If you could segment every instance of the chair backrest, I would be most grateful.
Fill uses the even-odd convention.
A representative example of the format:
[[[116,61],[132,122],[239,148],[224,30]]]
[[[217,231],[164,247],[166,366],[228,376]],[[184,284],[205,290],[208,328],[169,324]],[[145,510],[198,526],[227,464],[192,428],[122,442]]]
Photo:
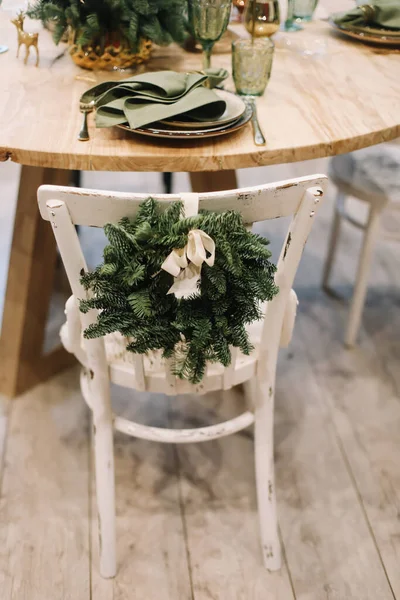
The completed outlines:
[[[253,369],[257,368],[257,375],[265,380],[273,377],[286,305],[303,249],[312,225],[313,219],[327,184],[327,176],[315,175],[254,187],[218,192],[198,194],[198,208],[216,212],[231,210],[239,211],[247,225],[266,220],[292,216],[292,220],[283,246],[277,267],[276,282],[280,290],[268,307],[261,337],[258,356],[263,357]],[[87,268],[75,227],[79,225],[101,227],[110,222],[117,222],[123,217],[135,215],[141,203],[148,198],[150,194],[130,194],[52,186],[40,186],[38,193],[39,206],[42,217],[51,222],[60,252],[74,296],[79,299],[87,296],[80,282],[80,276]],[[89,364],[97,365],[105,363],[104,343],[99,339],[86,341]],[[234,377],[235,365],[234,360],[232,365],[224,370],[221,387],[228,387],[240,382]],[[163,195],[156,194],[151,196],[166,206],[183,198],[179,194]],[[140,388],[146,389],[142,357],[136,357],[135,367],[139,374]],[[96,321],[97,310],[81,315],[82,328]],[[170,387],[169,393],[176,393],[177,389],[168,372],[166,378]],[[181,391],[196,391],[189,388]]]

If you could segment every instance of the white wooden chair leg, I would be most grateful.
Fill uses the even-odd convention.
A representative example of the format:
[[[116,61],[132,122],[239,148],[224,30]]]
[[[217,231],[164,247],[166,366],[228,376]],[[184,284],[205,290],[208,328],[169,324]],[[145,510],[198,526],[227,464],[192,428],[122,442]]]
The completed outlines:
[[[273,435],[274,397],[273,387],[266,384],[259,385],[258,381],[254,389],[258,397],[254,399],[255,405],[255,463],[257,494],[261,540],[264,564],[267,569],[272,571],[279,570],[281,566],[281,551],[278,532],[274,468]]]
[[[116,538],[115,515],[115,496],[113,430],[113,424],[110,400],[109,388],[103,384],[105,388],[97,392],[96,397],[91,393],[91,399],[90,403],[93,408],[93,433],[95,464],[96,494],[98,513],[99,544],[100,560],[100,573],[102,577],[111,578],[116,575]]]
[[[368,220],[365,231],[358,266],[354,291],[345,336],[345,345],[351,348],[355,343],[359,327],[366,294],[369,272],[373,249],[379,232],[380,222],[381,210],[371,208],[369,214]]]
[[[337,204],[339,200],[339,196],[342,195],[344,201],[344,195],[340,192],[338,192],[334,213],[333,221],[331,229],[328,252],[325,262],[323,276],[322,284],[324,288],[329,288],[329,281],[332,268],[336,253],[337,244],[339,236],[340,230],[341,220],[341,216],[337,208]]]

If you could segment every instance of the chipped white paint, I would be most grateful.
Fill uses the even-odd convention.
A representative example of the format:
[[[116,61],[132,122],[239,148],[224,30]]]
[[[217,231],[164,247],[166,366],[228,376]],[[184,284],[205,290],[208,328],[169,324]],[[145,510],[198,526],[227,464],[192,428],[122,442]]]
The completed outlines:
[[[104,343],[103,339],[83,340],[83,347],[87,360],[87,384],[86,395],[93,414],[96,483],[96,490],[99,519],[100,559],[100,572],[105,577],[114,577],[116,573],[115,507],[114,472],[113,431],[108,370]],[[48,201],[48,212],[56,239],[73,293],[75,298],[85,298],[87,294],[80,282],[80,273],[87,268],[74,226],[70,218],[66,204],[61,201]],[[90,311],[80,315],[81,327],[85,328],[97,320],[97,311]]]
[[[87,362],[87,357],[84,351],[82,343],[82,333],[80,313],[76,297],[73,294],[67,301],[65,305],[66,323],[61,327],[60,334],[61,340],[63,345],[67,351],[75,355],[78,360],[82,365],[86,366]]]
[[[283,322],[280,340],[280,347],[287,347],[290,343],[292,336],[297,312],[298,300],[296,292],[292,288],[287,301]]]
[[[218,212],[222,212],[226,210],[236,210],[240,212],[245,222],[249,224],[258,221],[293,215],[297,211],[302,195],[306,189],[312,186],[323,187],[325,179],[325,175],[314,175],[283,181],[276,184],[271,184],[221,192],[199,193],[199,210],[208,210]],[[39,207],[42,217],[51,221],[51,217],[47,210],[47,201],[54,201],[55,197],[66,204],[73,223],[90,226],[102,227],[108,222],[116,222],[125,216],[134,216],[137,212],[141,203],[148,198],[150,194],[129,194],[121,192],[107,192],[46,185],[40,187],[38,195]],[[171,203],[181,199],[179,195],[152,194],[153,198],[167,206]]]
[[[136,423],[130,421],[121,417],[116,416],[114,419],[114,425],[115,429],[132,436],[147,440],[168,443],[189,443],[209,441],[230,435],[239,431],[253,424],[254,420],[254,413],[247,411],[239,416],[222,423],[210,426],[191,429],[171,429],[155,427],[151,427]]]
[[[133,358],[125,350],[126,340],[116,333],[102,339],[82,340],[81,331],[96,320],[97,311],[93,310],[77,318],[76,303],[69,299],[66,313],[72,319],[62,334],[68,348],[77,350],[85,367],[81,382],[84,398],[93,412],[96,467],[96,486],[99,515],[100,553],[100,572],[106,578],[116,574],[113,428],[143,439],[171,443],[200,442],[219,438],[236,432],[255,422],[255,456],[257,491],[264,565],[271,570],[280,569],[281,559],[277,527],[273,450],[273,414],[276,362],[280,343],[290,341],[296,313],[297,297],[291,290],[298,264],[326,183],[326,177],[318,175],[259,187],[200,195],[199,208],[218,211],[239,210],[246,223],[292,215],[293,219],[277,266],[276,281],[280,289],[279,294],[268,305],[258,338],[257,351],[245,358],[235,349],[231,366],[225,369],[220,365],[210,364],[202,383],[195,385],[179,380],[171,374],[169,362],[155,355]],[[173,430],[151,427],[132,422],[112,414],[109,387],[110,380],[121,385],[171,394],[191,392],[203,394],[208,391],[225,389],[247,381],[251,391],[253,412],[248,411],[226,422],[202,428]],[[80,283],[80,274],[86,267],[74,224],[100,226],[128,215],[134,215],[145,196],[43,186],[38,193],[41,214],[51,222],[71,286],[74,298],[85,298],[87,294]],[[162,196],[165,204],[178,200],[180,196]]]

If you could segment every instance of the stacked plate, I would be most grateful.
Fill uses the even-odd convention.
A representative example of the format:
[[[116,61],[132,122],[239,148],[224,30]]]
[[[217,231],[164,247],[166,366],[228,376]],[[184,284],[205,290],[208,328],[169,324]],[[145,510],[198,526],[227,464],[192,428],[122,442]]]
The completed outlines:
[[[226,102],[226,109],[222,116],[212,121],[203,122],[191,120],[184,116],[180,119],[176,116],[168,120],[159,122],[145,127],[132,130],[126,125],[120,125],[119,127],[125,130],[143,135],[160,138],[186,139],[201,138],[206,138],[224,135],[238,130],[245,126],[251,118],[252,114],[252,109],[238,96],[233,93],[224,90],[214,89],[215,93]]]
[[[400,31],[385,29],[387,28],[367,27],[368,26],[358,27],[356,25],[346,24],[337,24],[332,16],[329,20],[329,24],[334,28],[343,34],[363,42],[372,43],[383,46],[400,47]]]

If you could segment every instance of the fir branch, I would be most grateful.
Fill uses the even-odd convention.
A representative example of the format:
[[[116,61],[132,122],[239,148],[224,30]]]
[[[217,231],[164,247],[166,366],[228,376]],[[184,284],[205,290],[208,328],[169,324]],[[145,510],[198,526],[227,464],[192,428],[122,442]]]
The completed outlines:
[[[186,0],[35,0],[29,5],[27,13],[30,18],[39,19],[45,24],[49,21],[54,21],[55,27],[53,38],[57,45],[69,27],[76,33],[76,40],[78,44],[83,45],[101,46],[111,42],[118,32],[128,42],[132,49],[137,49],[141,38],[147,38],[158,44],[169,44],[172,40],[182,44],[187,34],[186,24],[184,18],[186,7]]]
[[[245,326],[262,317],[261,304],[272,299],[278,290],[274,282],[275,267],[270,261],[269,241],[247,231],[239,214],[232,211],[218,214],[205,212],[187,219],[182,218],[182,203],[174,203],[165,208],[150,198],[141,205],[134,219],[125,217],[117,224],[108,224],[104,228],[110,243],[104,249],[104,263],[90,273],[84,273],[80,279],[90,298],[81,301],[80,308],[84,313],[93,308],[99,310],[97,322],[86,329],[84,335],[88,338],[98,337],[116,331],[129,338],[128,351],[143,354],[151,350],[160,351],[164,357],[172,359],[172,371],[181,378],[197,384],[204,375],[208,360],[229,366],[231,359],[231,347],[238,347],[243,354],[249,354],[253,349]],[[215,265],[211,267],[203,263],[199,296],[178,301],[168,290],[173,282],[172,276],[159,268],[172,249],[184,246],[187,242],[189,230],[198,227],[212,237],[216,245]]]

